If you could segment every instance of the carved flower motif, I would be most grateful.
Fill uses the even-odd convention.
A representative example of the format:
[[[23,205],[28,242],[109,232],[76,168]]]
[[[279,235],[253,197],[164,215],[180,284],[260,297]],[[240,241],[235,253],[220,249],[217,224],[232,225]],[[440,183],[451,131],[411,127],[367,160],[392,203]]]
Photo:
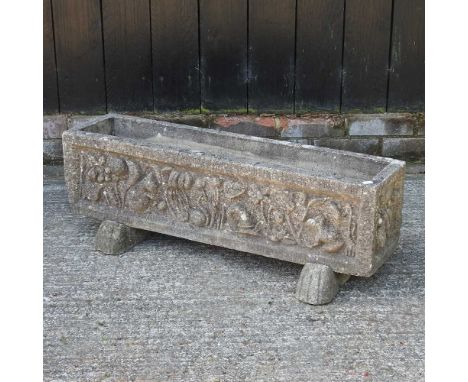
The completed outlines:
[[[340,214],[340,210],[336,204],[326,199],[318,199],[310,201],[310,211],[304,223],[302,232],[302,236],[305,246],[313,248],[320,246],[325,252],[334,253],[343,248],[344,244],[339,230]]]
[[[90,156],[88,163],[89,163],[86,174],[87,179],[93,182],[102,184],[120,180],[124,178],[127,174],[128,168],[124,160],[117,158],[107,158],[104,156],[97,156],[99,157]]]
[[[255,223],[251,215],[243,204],[235,204],[228,207],[226,215],[227,217],[227,222],[230,227],[233,231],[245,234],[257,234],[254,230]]]
[[[128,177],[128,167],[125,161],[119,158],[111,157],[107,157],[102,155],[98,156],[88,155],[85,160],[86,165],[84,177],[86,182],[83,188],[85,198],[92,201],[97,201],[102,198],[110,205],[121,206],[122,200],[118,186],[118,182],[124,180]]]

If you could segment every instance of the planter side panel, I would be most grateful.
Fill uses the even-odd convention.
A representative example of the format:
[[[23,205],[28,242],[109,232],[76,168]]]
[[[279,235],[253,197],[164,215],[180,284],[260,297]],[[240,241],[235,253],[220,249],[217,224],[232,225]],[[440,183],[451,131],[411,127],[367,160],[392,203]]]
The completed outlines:
[[[376,207],[374,218],[374,239],[373,243],[374,247],[373,265],[374,273],[394,251],[397,247],[400,234],[400,229],[402,222],[402,214],[404,187],[405,166],[400,167],[384,180],[378,189],[376,196]]]
[[[322,180],[317,180],[293,183],[286,181],[288,174],[280,177],[273,173],[262,176],[261,172],[239,170],[242,164],[211,164],[207,160],[206,168],[191,166],[189,158],[182,151],[172,158],[166,151],[144,156],[138,145],[113,143],[108,138],[98,138],[91,142],[89,136],[82,140],[71,132],[64,137],[66,179],[69,190],[69,199],[76,212],[96,218],[114,220],[133,227],[167,234],[297,263],[317,262],[331,266],[336,272],[367,276],[372,266],[372,248],[362,247],[360,243],[369,243],[359,237],[360,222],[369,220],[368,211],[362,210],[362,194],[352,187],[347,187],[332,192],[329,187],[320,187]]]

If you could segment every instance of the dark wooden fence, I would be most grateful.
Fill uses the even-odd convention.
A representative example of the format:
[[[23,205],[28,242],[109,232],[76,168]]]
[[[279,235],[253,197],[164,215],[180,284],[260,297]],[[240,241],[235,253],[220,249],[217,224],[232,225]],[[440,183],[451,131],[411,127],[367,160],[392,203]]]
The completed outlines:
[[[44,0],[44,109],[45,113],[68,112],[99,113],[109,111],[157,111],[178,110],[186,112],[218,111],[244,113],[271,112],[299,113],[316,111],[349,112],[422,111],[424,107],[424,0]]]

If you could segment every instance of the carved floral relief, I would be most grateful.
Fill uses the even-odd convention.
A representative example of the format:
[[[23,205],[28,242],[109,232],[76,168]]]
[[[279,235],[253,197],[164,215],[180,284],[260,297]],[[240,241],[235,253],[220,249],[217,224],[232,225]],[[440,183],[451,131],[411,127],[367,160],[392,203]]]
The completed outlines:
[[[272,242],[320,249],[328,253],[342,253],[353,257],[357,233],[355,213],[351,203],[321,196],[316,196],[302,191],[290,190],[271,185],[251,183],[244,180],[226,176],[211,176],[179,168],[174,166],[149,164],[107,154],[82,151],[81,156],[81,198],[90,202],[127,210],[142,214],[153,214],[167,217],[179,222],[216,230],[229,231],[236,234],[251,237],[261,237]],[[382,217],[384,226],[388,218]]]
[[[384,247],[386,242],[389,238],[397,235],[402,219],[401,213],[402,193],[402,179],[398,179],[387,187],[383,189],[379,197],[378,203],[379,207],[376,218],[377,233],[376,236],[376,246],[378,250]]]

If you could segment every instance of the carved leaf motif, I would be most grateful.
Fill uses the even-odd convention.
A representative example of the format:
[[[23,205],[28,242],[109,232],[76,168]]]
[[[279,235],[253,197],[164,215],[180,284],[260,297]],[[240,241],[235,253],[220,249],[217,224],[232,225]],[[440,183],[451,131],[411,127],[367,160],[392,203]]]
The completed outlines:
[[[113,207],[126,209],[141,214],[153,214],[198,227],[227,231],[237,235],[257,236],[266,240],[288,245],[297,245],[310,248],[318,248],[328,253],[343,252],[352,255],[356,236],[356,225],[352,205],[323,197],[315,197],[303,191],[293,191],[270,185],[250,183],[226,176],[209,176],[171,166],[150,164],[124,159],[111,155],[95,155],[83,152],[81,186],[83,199],[93,203],[102,203]]]

